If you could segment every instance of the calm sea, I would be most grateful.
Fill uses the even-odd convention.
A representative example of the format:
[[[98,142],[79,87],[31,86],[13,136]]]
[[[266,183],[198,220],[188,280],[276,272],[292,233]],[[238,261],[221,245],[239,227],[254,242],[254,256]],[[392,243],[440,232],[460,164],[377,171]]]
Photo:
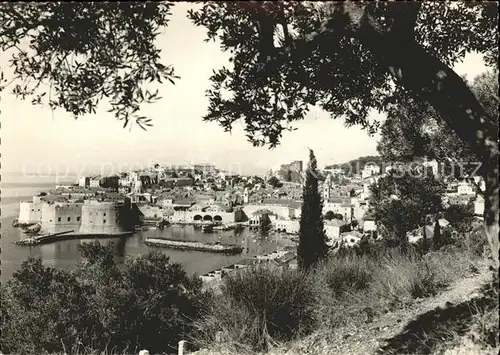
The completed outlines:
[[[181,263],[189,274],[201,274],[219,268],[230,265],[243,257],[267,253],[276,250],[279,245],[292,245],[291,240],[276,235],[264,236],[257,236],[246,228],[229,231],[219,231],[209,234],[203,233],[201,229],[190,226],[173,226],[162,230],[153,230],[138,232],[128,238],[110,239],[98,239],[101,244],[113,243],[117,259],[121,264],[127,258],[146,253],[150,250],[157,249],[168,255],[172,261]],[[73,269],[81,258],[77,248],[79,244],[90,240],[78,240],[64,241],[32,247],[14,245],[14,242],[26,237],[19,228],[12,228],[12,222],[19,215],[19,201],[32,199],[32,194],[43,191],[47,191],[55,187],[56,183],[55,177],[42,179],[29,178],[21,176],[2,174],[1,191],[1,268],[1,277],[2,281],[9,279],[15,271],[28,256],[41,256],[45,265],[60,268]],[[166,237],[181,240],[205,241],[212,242],[218,241],[230,244],[244,244],[247,237],[249,242],[248,254],[230,256],[196,251],[183,251],[151,247],[144,245],[144,240],[148,237]],[[59,181],[59,183],[70,183],[75,181]]]

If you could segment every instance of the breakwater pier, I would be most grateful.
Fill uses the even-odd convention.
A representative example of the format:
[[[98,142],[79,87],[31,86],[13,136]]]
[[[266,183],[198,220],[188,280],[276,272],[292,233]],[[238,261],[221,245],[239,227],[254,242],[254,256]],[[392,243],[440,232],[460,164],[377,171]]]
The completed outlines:
[[[243,251],[243,247],[236,245],[227,245],[215,243],[207,243],[188,241],[182,241],[169,239],[157,238],[147,238],[144,242],[145,245],[176,249],[201,251],[219,253],[234,254],[238,254]]]
[[[86,239],[109,238],[117,238],[122,237],[129,236],[133,234],[133,232],[127,232],[112,234],[100,234],[78,233],[74,233],[74,230],[50,234],[42,235],[26,238],[15,242],[16,245],[27,246],[31,246],[50,243],[53,242],[69,240],[78,239]]]

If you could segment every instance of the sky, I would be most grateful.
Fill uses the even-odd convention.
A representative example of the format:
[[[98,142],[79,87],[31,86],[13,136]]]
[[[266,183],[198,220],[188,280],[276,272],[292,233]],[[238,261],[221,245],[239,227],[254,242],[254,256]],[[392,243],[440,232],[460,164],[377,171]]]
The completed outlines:
[[[340,163],[366,155],[375,155],[378,135],[372,137],[358,127],[345,128],[342,118],[332,119],[329,114],[319,109],[313,109],[304,120],[295,124],[296,131],[284,133],[280,146],[271,150],[266,147],[254,147],[247,140],[241,125],[236,124],[232,133],[228,133],[215,123],[202,122],[202,118],[207,111],[208,101],[204,92],[210,86],[209,77],[214,69],[220,68],[227,63],[228,56],[222,52],[216,42],[205,43],[206,33],[204,28],[194,26],[186,16],[186,10],[194,5],[187,3],[179,3],[172,8],[173,15],[168,27],[159,38],[158,44],[162,51],[163,64],[173,64],[176,74],[182,78],[173,85],[167,83],[160,86],[160,94],[163,99],[154,104],[145,104],[141,110],[144,115],[152,119],[154,126],[145,131],[134,125],[130,131],[103,109],[96,114],[80,117],[76,120],[60,109],[53,112],[48,108],[31,105],[30,101],[17,100],[8,89],[3,91],[0,104],[1,110],[1,172],[20,172],[44,175],[83,175],[96,172],[109,173],[147,166],[155,162],[176,165],[180,164],[210,162],[222,169],[245,174],[263,174],[271,168],[296,160],[308,161],[308,148],[313,149],[320,167],[334,163]],[[465,74],[471,78],[485,70],[481,55],[471,54],[454,68],[459,74]],[[2,67],[6,66],[9,58],[5,55],[0,61]],[[383,119],[383,115],[374,118]]]

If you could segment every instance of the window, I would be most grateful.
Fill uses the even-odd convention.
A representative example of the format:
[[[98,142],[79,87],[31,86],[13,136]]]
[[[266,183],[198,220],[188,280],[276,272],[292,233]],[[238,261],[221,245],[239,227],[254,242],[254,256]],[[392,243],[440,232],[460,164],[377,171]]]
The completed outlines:
[[[103,215],[106,216],[106,212],[104,212]]]
[[[119,219],[117,217],[116,222],[117,223],[119,223]]]
[[[68,217],[67,220],[69,223],[71,221],[71,217]]]
[[[106,223],[106,220],[103,220],[103,223]]]
[[[82,217],[77,217],[77,221],[80,221],[80,218]]]
[[[31,210],[34,211],[34,209]]]
[[[40,211],[40,209],[36,210],[39,211]]]
[[[58,222],[61,222],[61,217],[58,217]]]

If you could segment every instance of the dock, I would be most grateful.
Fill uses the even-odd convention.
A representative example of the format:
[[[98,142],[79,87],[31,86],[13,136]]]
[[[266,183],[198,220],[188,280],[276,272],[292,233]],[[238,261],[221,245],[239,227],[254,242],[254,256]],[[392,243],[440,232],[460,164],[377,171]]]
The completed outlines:
[[[74,233],[74,230],[57,233],[42,235],[26,238],[15,242],[16,245],[27,246],[31,246],[50,243],[53,242],[69,240],[80,239],[116,238],[132,235],[134,232],[128,232],[113,234],[94,234]]]
[[[174,240],[170,239],[156,238],[147,238],[144,243],[149,246],[153,246],[185,250],[190,250],[210,252],[219,253],[234,254],[238,254],[242,252],[243,248],[238,245],[233,245],[213,244],[200,242],[184,241]]]
[[[238,226],[247,226],[249,225],[248,221],[244,222],[232,222],[224,224],[216,225],[214,226],[214,230],[228,230],[236,228]],[[200,227],[209,224],[213,224],[213,222],[193,222],[177,221],[174,221],[170,222],[171,225],[190,226]]]
[[[213,230],[217,230],[224,231],[235,229],[238,224],[234,223],[233,224],[229,224],[215,225],[213,228]]]

